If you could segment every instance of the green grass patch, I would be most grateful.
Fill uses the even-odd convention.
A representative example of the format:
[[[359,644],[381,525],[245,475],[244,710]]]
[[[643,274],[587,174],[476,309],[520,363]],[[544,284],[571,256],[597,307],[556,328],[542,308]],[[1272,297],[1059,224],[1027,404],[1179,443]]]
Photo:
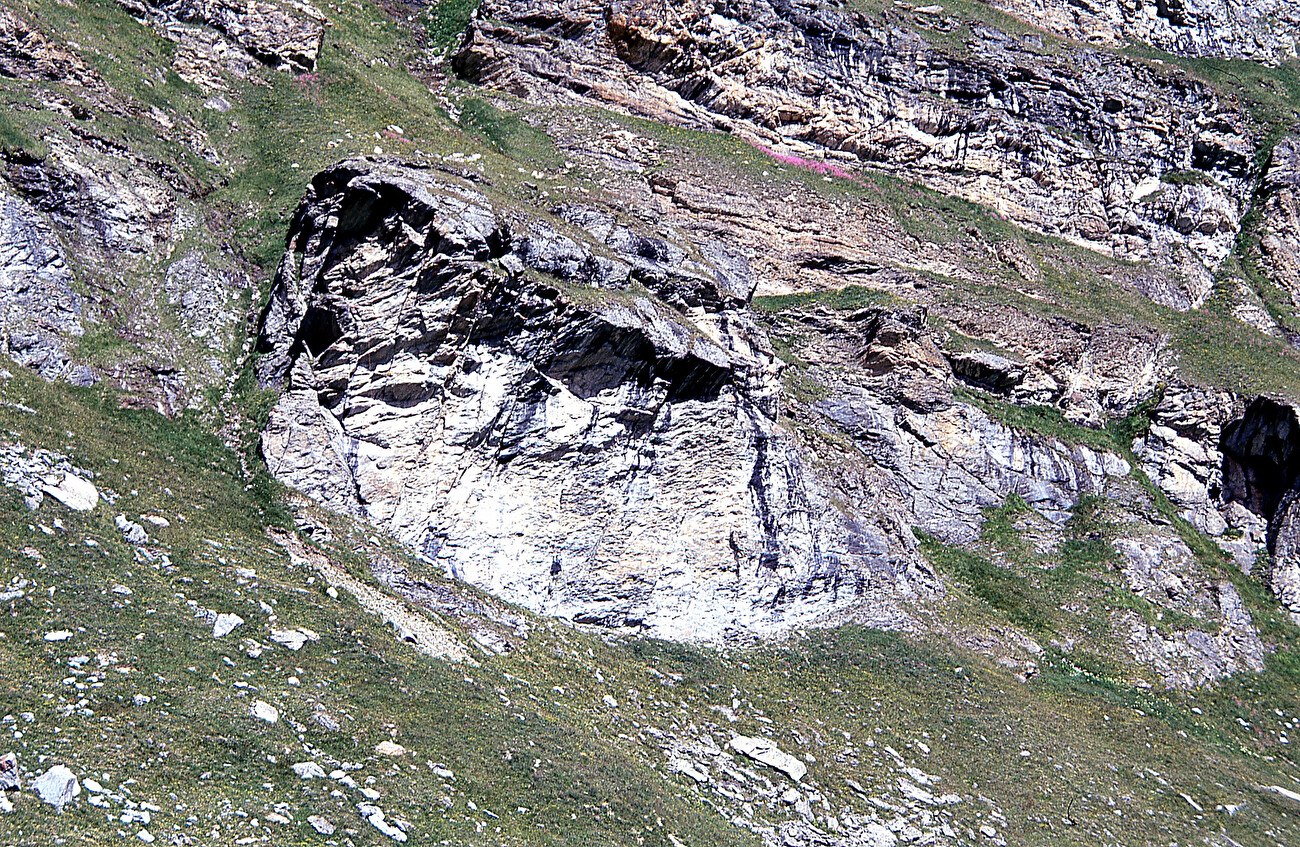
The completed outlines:
[[[966,586],[971,593],[1005,615],[1010,622],[1033,633],[1044,634],[1052,631],[1050,620],[1044,613],[1043,597],[1027,580],[1008,569],[994,564],[984,557],[969,551],[943,543],[933,536],[917,528],[913,528],[923,553],[936,570],[957,579]]]
[[[1173,185],[1203,185],[1210,186],[1217,185],[1217,181],[1210,174],[1196,170],[1172,170],[1161,173],[1160,178],[1161,183]]]
[[[906,302],[892,293],[856,285],[851,285],[844,288],[826,291],[799,292],[790,294],[757,296],[753,298],[753,306],[763,312],[773,313],[792,308],[803,308],[818,305],[841,311],[849,311],[873,307],[885,307],[899,305]]]
[[[425,26],[431,48],[436,50],[452,48],[458,43],[474,14],[481,4],[481,0],[438,0],[430,6],[425,14]]]
[[[460,102],[461,112],[459,123],[463,128],[479,137],[491,148],[502,155],[529,164],[533,167],[552,167],[561,164],[551,139],[543,132],[530,125],[517,115],[502,110],[479,97],[467,97]]]
[[[995,420],[1020,431],[1055,439],[1067,444],[1081,444],[1097,450],[1119,452],[1119,447],[1110,431],[1089,429],[1069,421],[1058,408],[1038,405],[1019,406],[994,399],[990,394],[974,389],[960,386],[954,389],[954,398],[979,408]]]

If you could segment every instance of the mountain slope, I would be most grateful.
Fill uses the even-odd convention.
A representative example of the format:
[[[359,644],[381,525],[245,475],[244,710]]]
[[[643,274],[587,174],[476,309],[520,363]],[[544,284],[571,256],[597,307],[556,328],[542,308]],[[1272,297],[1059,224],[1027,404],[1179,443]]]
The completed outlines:
[[[3,308],[3,683],[22,787],[0,818],[0,844],[159,838],[171,842],[540,844],[1293,843],[1300,778],[1289,752],[1297,704],[1297,435],[1295,111],[1300,100],[1285,8],[1247,3],[1222,27],[1203,3],[1161,14],[1057,11],[1037,30],[1024,4],[657,4],[143,4],[82,0],[0,8],[0,302]],[[61,763],[83,782],[62,815],[35,797],[32,780]]]

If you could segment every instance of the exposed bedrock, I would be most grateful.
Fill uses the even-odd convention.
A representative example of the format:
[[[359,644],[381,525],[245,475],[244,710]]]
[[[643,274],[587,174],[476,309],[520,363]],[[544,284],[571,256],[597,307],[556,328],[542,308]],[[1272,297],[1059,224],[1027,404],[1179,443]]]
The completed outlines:
[[[263,436],[263,451],[274,474],[325,504],[380,524],[458,576],[532,609],[584,621],[691,640],[766,633],[831,619],[854,619],[896,628],[910,625],[899,601],[938,590],[938,582],[917,557],[902,515],[877,511],[857,515],[834,501],[777,419],[780,370],[765,338],[741,307],[752,289],[745,263],[713,244],[692,259],[679,247],[623,229],[590,210],[556,209],[559,218],[587,226],[577,240],[542,220],[503,221],[484,197],[461,184],[413,167],[352,160],[318,175],[296,216],[288,250],[261,325],[259,376],[286,389]],[[624,291],[634,282],[656,297]]]
[[[955,376],[970,373],[966,366],[953,367],[934,341],[923,306],[868,308],[847,316],[818,308],[796,315],[790,332],[797,333],[799,357],[809,365],[808,376],[826,396],[810,405],[819,420],[849,439],[862,459],[863,470],[836,475],[840,498],[850,503],[883,502],[901,510],[912,524],[955,544],[978,539],[986,508],[1001,505],[1009,494],[1019,495],[1046,517],[1062,523],[1083,494],[1105,495],[1115,483],[1128,475],[1131,466],[1116,454],[1016,430],[954,396]],[[1001,357],[986,357],[985,364],[1011,369]],[[974,357],[954,356],[960,362]]]
[[[1293,404],[1261,396],[1248,406],[1243,417],[1224,428],[1222,446],[1224,457],[1224,501],[1239,504],[1251,513],[1267,521],[1267,548],[1272,558],[1268,578],[1271,589],[1296,618],[1300,621],[1300,419]]]
[[[471,185],[438,172],[388,161],[354,158],[318,174],[298,210],[259,333],[261,383],[284,389],[262,436],[263,453],[274,475],[327,506],[382,526],[450,574],[544,614],[686,640],[724,640],[854,620],[891,628],[917,627],[908,605],[943,591],[916,548],[913,526],[955,545],[979,541],[989,510],[1017,494],[1059,535],[1084,495],[1104,496],[1137,516],[1125,556],[1143,573],[1129,588],[1195,617],[1236,622],[1216,641],[1123,624],[1131,652],[1153,660],[1169,684],[1196,684],[1257,664],[1259,645],[1231,587],[1197,571],[1180,541],[1150,524],[1128,462],[1120,454],[1018,429],[992,416],[1002,397],[1028,402],[1048,385],[1067,386],[1105,416],[1130,412],[1143,396],[1134,386],[1160,377],[1158,338],[1117,343],[1102,327],[1064,340],[1087,354],[1048,358],[943,350],[924,306],[871,307],[847,314],[818,307],[788,310],[766,330],[754,322],[748,303],[755,281],[747,263],[720,242],[673,243],[599,209],[569,205],[535,216],[500,212]],[[1228,396],[1176,384],[1167,389],[1136,452],[1143,467],[1198,527],[1247,552],[1282,496],[1262,490],[1276,447],[1234,448],[1248,428],[1279,434],[1279,424]],[[1239,456],[1244,504],[1232,504],[1225,456]],[[766,332],[778,332],[795,365],[777,360]],[[952,314],[947,319],[973,329],[979,316]],[[1259,442],[1290,444],[1285,432]],[[1164,599],[1176,575],[1185,587]]]
[[[1229,254],[1253,187],[1254,137],[1246,116],[1206,86],[1160,67],[1079,46],[1060,56],[1032,36],[1019,37],[976,26],[961,57],[947,54],[917,34],[864,14],[774,0],[669,3],[659,0],[569,4],[487,0],[468,32],[453,63],[462,77],[539,102],[571,103],[579,97],[681,125],[731,131],[762,147],[800,155],[849,158],[988,206],[1015,222],[1127,259],[1154,262],[1182,273],[1183,285],[1151,293],[1161,303],[1182,310],[1200,305],[1213,283],[1212,270]]]
[[[313,71],[323,41],[325,19],[321,12],[302,0],[246,0],[242,2],[227,0],[117,0],[123,7],[142,18],[154,20],[168,37],[181,45],[180,53],[194,53],[199,42],[207,41],[207,49],[198,51],[209,64],[231,64],[230,53],[186,24],[210,27],[253,59],[271,66],[299,73]],[[205,82],[204,75],[194,81]]]
[[[1296,57],[1300,30],[1300,12],[1289,0],[1102,0],[1085,3],[1062,0],[995,0],[992,5],[1055,34],[1091,43],[1117,46],[1138,41],[1172,53],[1193,56],[1243,58],[1275,65]]]
[[[1260,262],[1270,281],[1284,292],[1292,311],[1300,312],[1300,137],[1291,135],[1281,138],[1273,147],[1261,188],[1261,223],[1259,245]],[[1270,318],[1262,328],[1276,332]]]
[[[47,378],[68,376],[75,382],[90,382],[95,378],[71,365],[70,342],[84,333],[83,319],[84,309],[83,298],[74,291],[73,278],[64,249],[44,219],[25,201],[6,192],[0,180],[0,311],[0,350],[22,365],[33,368]]]

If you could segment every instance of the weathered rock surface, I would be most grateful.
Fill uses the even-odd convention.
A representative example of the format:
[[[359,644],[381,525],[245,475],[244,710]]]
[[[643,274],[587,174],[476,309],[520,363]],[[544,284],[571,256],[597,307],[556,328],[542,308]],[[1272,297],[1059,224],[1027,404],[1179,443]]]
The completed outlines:
[[[844,317],[825,310],[787,314],[793,321],[785,331],[792,334],[800,360],[809,364],[808,377],[830,394],[810,404],[820,421],[847,436],[864,462],[851,470],[837,463],[837,495],[863,511],[898,509],[910,524],[956,544],[978,538],[985,508],[1001,504],[1009,494],[1018,494],[1045,516],[1061,523],[1084,494],[1105,494],[1113,482],[1129,474],[1129,464],[1119,456],[1018,431],[995,420],[975,405],[957,400],[952,392],[955,382],[950,366],[931,336],[924,309],[868,308]]]
[[[441,563],[449,572],[530,608],[583,621],[692,639],[770,632],[840,614],[890,627],[907,626],[896,600],[938,587],[903,538],[903,521],[869,512],[876,526],[839,512],[775,418],[778,367],[761,333],[737,307],[752,288],[735,262],[688,263],[667,244],[570,211],[615,249],[617,260],[603,259],[540,220],[519,222],[515,235],[478,193],[425,171],[357,160],[319,174],[296,217],[292,242],[262,322],[261,378],[287,387],[264,432],[263,449],[273,473],[329,506],[371,519]],[[693,311],[685,315],[656,300],[617,292],[628,281],[636,281]]]
[[[18,768],[17,756],[13,752],[9,752],[0,757],[0,792],[20,789],[21,783]]]
[[[1181,515],[1199,530],[1217,537],[1223,536],[1230,524],[1224,516],[1223,479],[1224,457],[1219,448],[1224,427],[1242,414],[1243,404],[1229,393],[1211,391],[1175,383],[1166,388],[1158,403],[1151,411],[1151,427],[1133,446],[1144,472],[1180,510]]]
[[[74,511],[91,511],[99,500],[99,492],[91,482],[70,472],[66,472],[61,475],[52,475],[45,478],[41,492],[57,500]]]
[[[1271,588],[1296,619],[1300,620],[1300,470],[1300,415],[1293,404],[1261,396],[1249,405],[1242,416],[1224,428],[1221,445],[1224,456],[1224,501],[1237,503],[1267,522],[1267,550],[1271,555],[1268,579]]]
[[[318,10],[302,0],[231,2],[227,0],[119,0],[124,7],[139,17],[156,20],[181,43],[190,45],[189,61],[199,58],[196,69],[229,62],[224,50],[213,46],[210,40],[174,24],[183,23],[211,27],[250,56],[263,63],[299,73],[313,71],[321,47],[324,31],[324,17]],[[209,51],[194,48],[204,42],[208,43]],[[200,73],[195,81],[204,80]]]
[[[1300,137],[1286,136],[1274,146],[1261,188],[1263,224],[1259,244],[1260,260],[1270,280],[1287,294],[1294,309],[1300,310]]]
[[[280,717],[279,710],[270,704],[260,700],[256,700],[250,707],[250,715],[254,718],[265,723],[274,724],[278,722]]]
[[[1276,65],[1296,57],[1300,28],[1300,15],[1294,5],[1283,0],[1169,0],[1160,3],[1143,0],[1102,0],[1085,4],[1058,0],[996,0],[991,4],[1040,28],[1065,37],[1089,43],[1119,46],[1129,43],[1143,43],[1168,52],[1183,55],[1250,59]]]
[[[332,508],[378,523],[455,575],[522,605],[587,623],[640,628],[673,638],[716,639],[856,618],[885,626],[912,626],[896,602],[939,590],[908,529],[915,526],[953,545],[980,540],[987,512],[1016,494],[1060,532],[1084,496],[1133,498],[1130,463],[1115,453],[1016,430],[986,411],[1001,402],[1051,401],[1087,423],[1136,409],[1168,374],[1161,337],[1122,327],[1083,327],[1017,312],[1010,323],[977,306],[945,304],[945,324],[998,343],[1009,354],[945,352],[923,306],[871,307],[848,314],[819,308],[787,310],[773,327],[801,365],[781,390],[771,346],[746,309],[755,282],[747,264],[719,242],[695,253],[589,207],[556,207],[555,219],[515,217],[507,224],[480,193],[428,170],[352,159],[318,175],[295,217],[293,234],[261,323],[259,378],[285,389],[263,435],[262,449],[275,475]],[[1131,563],[1128,589],[1187,625],[1164,628],[1138,618],[1116,623],[1127,649],[1173,685],[1196,685],[1260,665],[1263,647],[1233,587],[1204,576],[1177,539],[1170,549],[1132,540],[1119,548]],[[1243,559],[1253,555],[1250,510],[1227,497],[1220,441],[1243,412],[1237,398],[1174,383],[1151,412],[1153,426],[1134,447],[1144,469],[1193,523]],[[394,573],[389,584],[422,603],[428,583]],[[957,390],[962,383],[992,393],[978,403]],[[796,421],[797,438],[777,413]]]
[[[1145,621],[1134,611],[1123,612],[1121,626],[1128,630],[1128,644],[1136,660],[1153,666],[1170,687],[1189,687],[1203,685],[1240,671],[1262,671],[1265,650],[1249,614],[1230,581],[1210,578],[1195,562],[1191,550],[1172,533],[1119,539],[1114,543],[1122,558],[1129,589],[1161,612],[1162,616],[1175,612],[1200,622],[1203,628],[1187,627],[1162,631],[1156,621]]]
[[[1013,221],[1128,259],[1153,261],[1184,273],[1182,287],[1151,292],[1164,305],[1184,309],[1200,304],[1213,283],[1212,269],[1228,254],[1250,195],[1253,143],[1243,115],[1218,99],[1211,89],[1151,65],[1084,48],[1072,50],[1066,63],[1032,37],[1021,38],[976,26],[961,58],[950,57],[913,32],[858,14],[771,0],[734,0],[725,4],[641,2],[566,4],[493,0],[484,4],[454,61],[461,76],[534,100],[567,103],[580,96],[664,121],[702,128],[725,128],[778,155],[847,157],[989,206]],[[1193,184],[1161,177],[1190,169],[1207,177]]]
[[[82,297],[75,290],[73,276],[63,248],[49,225],[28,202],[4,191],[0,182],[0,326],[4,352],[20,364],[32,368],[50,379],[68,374],[72,366],[69,343],[84,334]],[[83,382],[87,376],[79,372],[73,376]]]
[[[129,158],[56,145],[50,156],[38,161],[18,161],[10,163],[5,175],[11,185],[33,205],[69,234],[77,247],[85,249],[88,260],[106,269],[122,268],[122,260],[140,259],[152,247],[169,238],[175,219],[175,191],[147,169],[136,168]]]
[[[66,81],[85,88],[102,87],[102,82],[89,68],[80,56],[51,41],[47,36],[25,22],[9,9],[0,7],[0,76],[24,80]]]
[[[11,356],[50,379],[60,378],[86,386],[109,375],[77,361],[77,338],[93,331],[109,335],[120,352],[111,374],[118,386],[139,393],[133,403],[171,414],[204,403],[202,390],[228,377],[231,353],[239,348],[244,291],[252,284],[247,273],[226,247],[202,251],[193,249],[172,260],[177,242],[192,240],[199,224],[187,182],[168,168],[115,146],[86,141],[70,144],[53,139],[46,157],[16,156],[0,162],[0,296],[0,339]]]
[[[975,303],[937,303],[932,312],[964,334],[990,342],[1022,362],[1023,378],[972,378],[968,364],[963,372],[960,355],[950,357],[955,375],[968,385],[990,391],[1016,404],[1058,407],[1070,421],[1097,428],[1110,418],[1130,414],[1170,379],[1171,363],[1166,339],[1159,331],[1104,321],[1088,326],[1075,321],[1014,308]],[[1003,363],[1002,367],[1016,370],[1016,366]]]
[[[783,773],[796,782],[800,781],[807,772],[807,766],[795,757],[783,751],[774,743],[768,739],[737,735],[728,742],[734,750]]]
[[[54,765],[32,781],[31,787],[43,801],[60,809],[60,810],[81,793],[81,787],[74,773],[64,765]]]
[[[138,523],[130,520],[123,514],[119,514],[115,519],[115,525],[128,543],[139,545],[147,543],[149,539],[146,530]]]
[[[241,319],[238,296],[252,284],[247,274],[228,267],[215,267],[199,251],[192,251],[167,267],[164,278],[164,286],[168,305],[177,316],[184,331],[215,353],[227,352],[236,341]]]

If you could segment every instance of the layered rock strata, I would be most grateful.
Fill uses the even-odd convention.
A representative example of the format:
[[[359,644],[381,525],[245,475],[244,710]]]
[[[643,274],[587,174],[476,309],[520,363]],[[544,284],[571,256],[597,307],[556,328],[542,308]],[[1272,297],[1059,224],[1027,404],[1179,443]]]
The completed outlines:
[[[1249,59],[1275,65],[1296,58],[1300,33],[1300,13],[1293,4],[1282,0],[1109,0],[1077,4],[1066,0],[997,0],[992,5],[1047,31],[1088,43],[1116,46],[1139,42],[1171,53],[1192,56]]]
[[[607,3],[543,4],[488,0],[465,38],[454,64],[461,76],[538,102],[593,100],[671,123],[736,132],[768,154],[850,159],[986,205],[1012,221],[1121,257],[1176,268],[1186,279],[1181,289],[1157,292],[1159,301],[1181,310],[1199,305],[1213,285],[1212,270],[1229,254],[1253,185],[1253,137],[1245,116],[1207,87],[1163,68],[1085,48],[1073,49],[1065,62],[1038,39],[975,26],[964,54],[952,54],[917,32],[868,15],[770,0],[665,4],[659,0]]]
[[[302,0],[230,2],[226,0],[119,0],[122,6],[137,17],[154,21],[167,36],[181,45],[177,58],[179,71],[184,71],[191,81],[206,83],[208,87],[221,88],[219,70],[223,68],[240,76],[247,72],[242,62],[232,54],[231,46],[259,62],[296,73],[304,73],[314,70],[324,36],[325,19],[321,12]],[[209,28],[220,34],[221,40],[216,40],[197,28]]]
[[[1300,137],[1284,136],[1273,148],[1261,187],[1261,217],[1262,225],[1259,243],[1260,260],[1270,282],[1282,290],[1292,311],[1300,313]]]

